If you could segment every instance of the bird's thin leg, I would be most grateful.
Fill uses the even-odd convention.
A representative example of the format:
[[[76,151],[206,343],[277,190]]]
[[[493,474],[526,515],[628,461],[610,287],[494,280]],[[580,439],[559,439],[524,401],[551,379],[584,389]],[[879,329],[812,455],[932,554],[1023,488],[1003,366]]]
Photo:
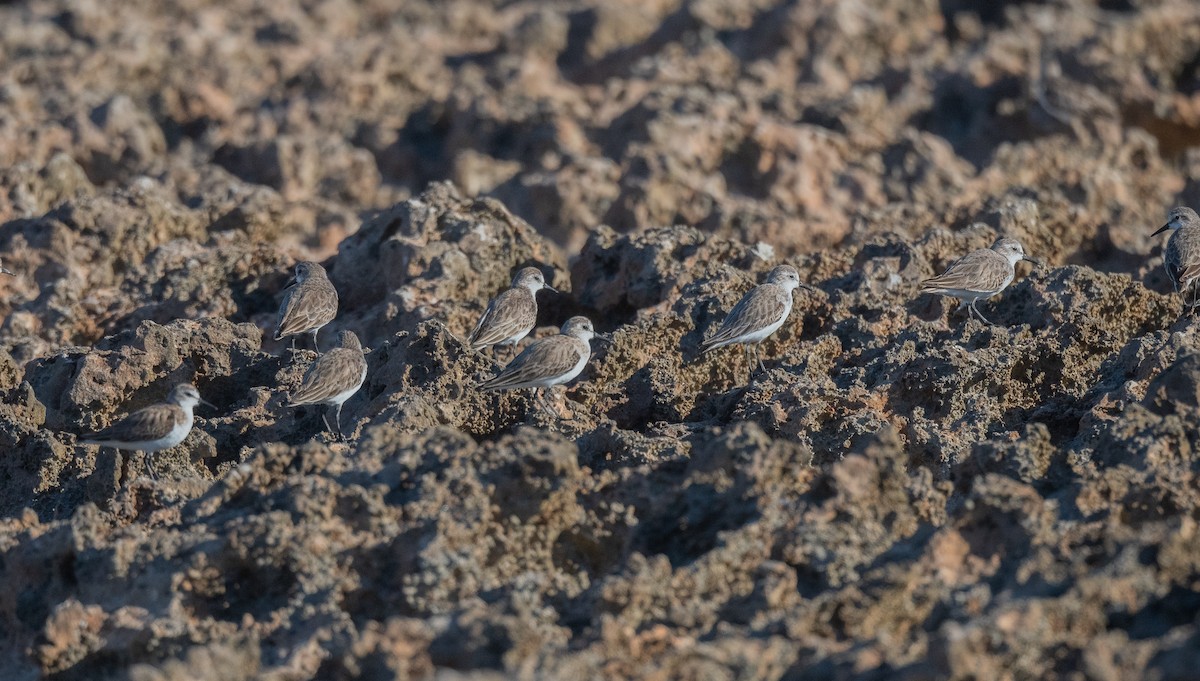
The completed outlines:
[[[291,346],[290,344],[291,355],[294,357],[296,350],[296,335],[290,336]]]
[[[326,428],[327,432],[333,433],[334,429],[329,424],[327,419],[327,415],[324,411],[322,414],[322,418]]]
[[[759,345],[756,343],[754,346],[754,353],[757,360],[760,373],[765,373],[766,371],[765,366],[761,358],[760,349]]]
[[[542,388],[540,391],[541,396],[540,401],[540,405],[544,412],[553,418],[557,419],[561,418],[560,414],[556,411],[552,402],[553,397],[552,388]]]
[[[340,440],[344,440],[346,439],[341,429],[340,424],[340,411],[342,406],[340,402],[336,407],[335,418],[335,423],[337,427],[337,432]]]
[[[116,474],[128,484],[128,458],[125,459],[123,467],[122,462],[121,450],[114,449],[115,465]],[[102,453],[103,449],[99,451]]]
[[[313,341],[314,349],[319,356],[320,352],[317,337],[318,330],[315,330],[311,333]]]
[[[146,470],[150,476],[152,480],[157,481],[158,479],[157,473],[151,463],[152,458],[149,453],[143,453],[144,466]]]
[[[973,300],[970,304],[971,310],[985,323],[989,325],[994,325],[990,321],[979,312],[975,305],[977,301]]]

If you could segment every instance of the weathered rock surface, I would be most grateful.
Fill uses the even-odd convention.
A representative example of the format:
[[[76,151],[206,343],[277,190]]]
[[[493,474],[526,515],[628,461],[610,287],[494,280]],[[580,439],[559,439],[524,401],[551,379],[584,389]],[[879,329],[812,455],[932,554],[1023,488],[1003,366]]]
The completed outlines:
[[[608,2],[116,3],[35,0],[0,5],[0,258],[19,276],[0,280],[0,658],[10,679],[738,678],[742,679],[929,678],[1192,679],[1199,640],[1200,322],[1181,316],[1151,233],[1172,204],[1200,205],[1200,19],[1191,3],[1044,3],[665,0]],[[613,334],[573,385],[555,392],[562,421],[540,412],[527,392],[479,393],[495,362],[463,341],[489,299],[524,265],[540,266],[561,294],[540,293],[539,337],[579,313]],[[294,262],[319,259],[340,291],[340,313],[320,339],[352,328],[368,349],[369,378],[341,412],[347,443],[324,434],[320,408],[284,406],[315,354],[270,339],[280,296]],[[699,356],[700,344],[745,291],[778,262],[792,263],[816,291],[797,291],[794,315],[762,347],[768,371],[756,375],[738,347]],[[1002,233],[1016,237],[1049,267],[1019,266],[1014,285],[981,307],[995,327],[967,318],[951,301],[918,294],[919,281]],[[160,399],[179,381],[194,382],[208,401],[183,445],[151,457],[77,445],[77,435]]]

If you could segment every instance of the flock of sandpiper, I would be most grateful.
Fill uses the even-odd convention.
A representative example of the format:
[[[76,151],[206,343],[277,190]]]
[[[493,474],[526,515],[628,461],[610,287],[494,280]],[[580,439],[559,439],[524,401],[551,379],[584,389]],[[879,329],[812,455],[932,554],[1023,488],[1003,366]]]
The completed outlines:
[[[322,354],[317,343],[318,331],[336,318],[339,295],[321,264],[307,261],[298,263],[279,310],[275,339],[291,338],[294,351],[296,336],[310,335],[319,357],[308,369],[299,388],[290,394],[287,406],[324,405],[335,407],[335,421],[332,427],[323,413],[324,424],[341,438],[340,412],[343,403],[359,390],[366,378],[367,365],[359,338],[349,330],[340,332],[336,346]],[[596,333],[589,319],[577,315],[564,322],[559,334],[534,341],[507,363],[497,375],[477,385],[482,391],[533,388],[540,407],[556,416],[545,395],[545,390],[571,381],[581,373],[591,355],[590,339],[608,337]],[[792,309],[793,293],[797,288],[813,288],[801,282],[797,269],[783,264],[770,270],[764,283],[750,290],[732,309],[716,332],[701,343],[704,353],[732,344],[742,345],[760,370],[764,369],[757,346],[784,324]],[[175,385],[166,402],[135,411],[107,428],[78,438],[84,444],[151,453],[180,445],[192,428],[194,407],[206,403],[192,384]],[[1027,255],[1017,240],[1002,236],[988,249],[977,249],[951,264],[944,273],[922,282],[920,291],[955,297],[983,322],[991,324],[978,310],[975,303],[1000,293],[1014,280],[1016,262],[1024,260],[1043,265]],[[517,272],[510,287],[491,301],[467,340],[474,350],[516,345],[534,329],[537,315],[536,292],[545,289],[553,291],[538,268],[526,267]],[[1200,216],[1191,208],[1179,207],[1170,210],[1167,222],[1153,234],[1174,230],[1164,251],[1164,266],[1176,292],[1184,294],[1184,311],[1192,312],[1200,305],[1200,287],[1193,286],[1200,277]],[[0,265],[0,273],[15,274]],[[1192,302],[1185,297],[1191,288]]]

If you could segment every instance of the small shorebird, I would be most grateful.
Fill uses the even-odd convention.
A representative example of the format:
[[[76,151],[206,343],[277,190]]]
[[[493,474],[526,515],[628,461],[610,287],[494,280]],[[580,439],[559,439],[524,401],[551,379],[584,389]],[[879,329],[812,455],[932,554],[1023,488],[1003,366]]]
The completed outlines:
[[[316,352],[320,353],[317,338],[318,331],[335,318],[338,307],[338,295],[324,268],[316,262],[303,261],[296,264],[294,277],[289,284],[279,310],[275,341],[292,335],[292,350],[296,349],[294,335],[311,334]]]
[[[812,287],[801,283],[798,271],[788,264],[774,267],[767,275],[766,282],[750,290],[732,309],[716,333],[701,343],[702,355],[729,344],[742,344],[746,349],[747,354],[752,357],[751,374],[756,360],[760,371],[766,371],[758,351],[758,345],[781,327],[789,315],[793,305],[793,291],[800,286],[812,291]]]
[[[585,317],[577,316],[568,319],[560,329],[560,334],[535,341],[524,350],[496,376],[480,384],[479,388],[484,391],[508,389],[534,388],[540,408],[555,417],[555,411],[546,401],[543,389],[566,383],[574,379],[581,373],[591,354],[589,342],[593,337],[607,338],[595,333],[592,323]]]
[[[340,426],[340,411],[343,403],[359,390],[365,380],[367,365],[359,339],[352,331],[344,330],[338,335],[338,345],[319,357],[306,373],[299,388],[289,398],[288,407],[322,404],[336,407],[335,417],[336,431],[339,438],[344,439]],[[327,429],[333,431],[324,412],[322,418]]]
[[[175,386],[165,403],[155,404],[134,412],[110,426],[98,432],[81,436],[80,444],[114,448],[119,450],[138,451],[150,454],[177,446],[186,438],[193,425],[193,409],[198,404],[213,405],[202,399],[194,385],[185,383]],[[146,466],[152,477],[156,477],[147,459]]]
[[[958,298],[961,302],[960,306],[966,306],[985,323],[992,324],[976,309],[976,301],[993,296],[1005,289],[1015,277],[1015,263],[1022,260],[1028,261],[1039,267],[1044,266],[1041,262],[1026,255],[1022,246],[1016,239],[1000,236],[989,249],[978,249],[953,262],[943,274],[923,281],[920,288],[921,293],[929,292]]]
[[[537,314],[536,292],[543,289],[557,292],[546,283],[542,271],[533,267],[527,267],[520,270],[513,278],[510,289],[503,292],[491,301],[468,339],[472,348],[477,350],[490,346],[514,345],[529,334],[535,326]]]
[[[1183,312],[1192,313],[1200,303],[1200,292],[1194,284],[1200,276],[1200,217],[1193,209],[1186,207],[1177,207],[1168,212],[1168,222],[1151,235],[1155,236],[1167,230],[1173,230],[1163,254],[1164,266],[1176,292],[1183,294]],[[1192,290],[1192,303],[1187,303],[1187,293],[1190,286]]]

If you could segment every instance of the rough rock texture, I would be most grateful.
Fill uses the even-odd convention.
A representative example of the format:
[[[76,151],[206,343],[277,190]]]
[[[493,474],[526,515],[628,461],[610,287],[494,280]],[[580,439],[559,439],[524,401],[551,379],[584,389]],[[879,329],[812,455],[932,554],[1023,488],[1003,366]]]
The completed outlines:
[[[1200,12],[1192,1],[710,0],[180,2],[33,0],[0,4],[0,258],[19,276],[0,279],[0,658],[5,678],[188,680],[598,678],[743,679],[1188,679],[1200,668],[1200,322],[1182,317],[1151,234],[1172,204],[1200,205]],[[538,411],[528,392],[479,393],[495,362],[463,342],[487,302],[525,265],[540,266],[561,294],[540,293],[539,336],[579,313],[611,333],[576,383],[552,396],[562,420]],[[284,406],[315,355],[272,341],[269,332],[292,264],[319,259],[340,291],[341,311],[321,339],[351,328],[368,348],[369,378],[342,411],[347,443],[324,434],[320,408]],[[737,347],[699,356],[700,343],[751,285],[784,261],[817,289],[797,292],[794,314],[762,347],[768,371],[755,375]],[[1019,238],[1047,267],[1020,266],[1013,286],[981,307],[995,327],[967,318],[952,301],[918,294],[919,281],[1002,233]],[[77,445],[76,436],[162,398],[179,381],[193,381],[208,401],[183,445],[151,457]]]

